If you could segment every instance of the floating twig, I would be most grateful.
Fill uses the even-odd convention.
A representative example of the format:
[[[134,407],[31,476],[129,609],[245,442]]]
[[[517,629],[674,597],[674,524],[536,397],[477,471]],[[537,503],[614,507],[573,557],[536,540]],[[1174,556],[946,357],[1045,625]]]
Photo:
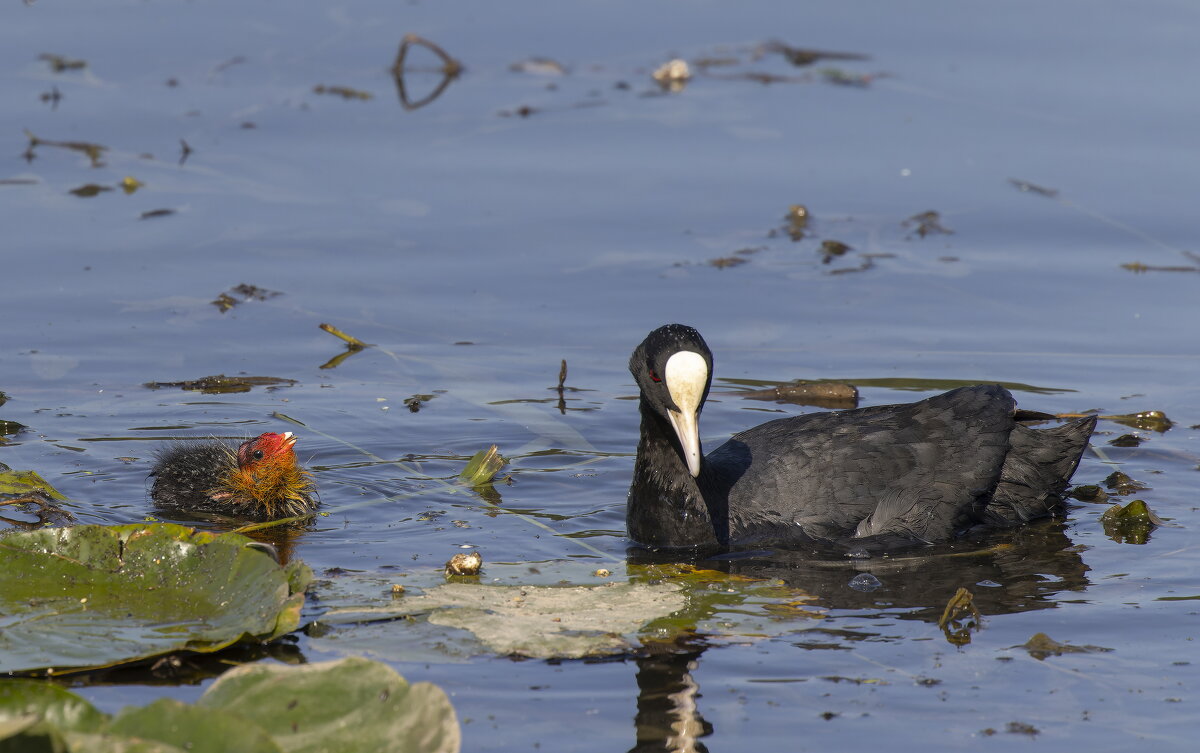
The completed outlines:
[[[360,350],[371,346],[371,344],[362,341],[342,331],[330,324],[322,322],[319,326],[320,329],[341,339],[347,343],[348,348],[355,350]]]
[[[402,104],[406,110],[418,109],[437,99],[448,86],[450,82],[456,79],[465,69],[461,62],[452,57],[436,44],[415,34],[407,34],[403,39],[391,71]],[[408,71],[405,64],[409,48],[414,45],[423,46],[441,59],[442,65],[438,72],[442,75],[441,81],[429,95],[417,101],[410,100],[405,85],[405,76]]]

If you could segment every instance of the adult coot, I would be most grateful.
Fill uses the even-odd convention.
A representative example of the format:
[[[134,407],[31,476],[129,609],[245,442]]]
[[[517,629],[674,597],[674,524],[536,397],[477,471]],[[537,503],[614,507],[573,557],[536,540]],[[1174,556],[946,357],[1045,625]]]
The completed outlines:
[[[317,507],[311,474],[298,463],[293,447],[297,439],[291,432],[264,434],[236,445],[214,440],[191,441],[172,444],[159,451],[151,475],[155,478],[150,495],[158,505],[183,509],[217,511],[240,517],[270,519],[300,515],[310,512]]]
[[[629,367],[640,389],[641,434],[628,501],[627,528],[633,541],[654,548],[706,548],[753,544],[832,544],[870,551],[908,544],[943,542],[971,528],[1013,526],[1061,511],[1063,492],[1080,459],[1097,419],[1090,417],[1047,430],[1034,430],[1014,422],[1015,399],[999,384],[964,387],[917,402],[781,418],[741,432],[705,457],[701,451],[697,421],[711,384],[712,354],[700,334],[691,327],[672,323],[652,331],[633,353]]]

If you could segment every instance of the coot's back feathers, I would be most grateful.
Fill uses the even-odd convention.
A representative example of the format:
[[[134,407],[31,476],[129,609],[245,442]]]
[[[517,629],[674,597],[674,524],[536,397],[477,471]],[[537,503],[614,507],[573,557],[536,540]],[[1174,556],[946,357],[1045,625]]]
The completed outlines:
[[[631,538],[654,547],[706,547],[736,544],[786,544],[828,542],[866,548],[890,548],[898,544],[943,542],[976,525],[1011,526],[1060,511],[1062,494],[1096,423],[1094,417],[1049,430],[1032,430],[1014,422],[1015,398],[999,384],[965,387],[913,403],[791,417],[771,421],[739,433],[703,459],[696,475],[688,471],[687,453],[676,433],[681,408],[671,396],[680,388],[662,377],[674,352],[698,352],[711,365],[711,354],[698,333],[679,324],[655,330],[634,353],[630,367],[641,388],[642,433],[626,517]],[[706,393],[711,374],[696,374],[696,389]]]

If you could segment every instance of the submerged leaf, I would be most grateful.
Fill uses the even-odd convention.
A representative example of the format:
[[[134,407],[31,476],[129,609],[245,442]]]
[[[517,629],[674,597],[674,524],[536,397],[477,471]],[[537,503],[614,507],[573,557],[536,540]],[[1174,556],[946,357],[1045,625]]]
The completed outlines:
[[[269,640],[296,629],[310,573],[298,560],[285,569],[249,539],[234,534],[215,535],[172,524],[107,526],[90,525],[13,534],[0,539],[0,614],[6,615],[4,630],[0,632],[0,672],[28,672],[38,670],[100,668],[178,651],[212,652],[244,639]]]

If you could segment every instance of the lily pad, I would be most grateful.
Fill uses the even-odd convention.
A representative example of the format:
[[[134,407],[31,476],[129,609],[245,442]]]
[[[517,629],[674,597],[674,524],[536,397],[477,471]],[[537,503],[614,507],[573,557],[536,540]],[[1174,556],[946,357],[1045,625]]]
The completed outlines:
[[[268,640],[296,630],[311,570],[297,560],[282,568],[259,544],[239,535],[206,533],[174,524],[107,526],[90,525],[13,534],[0,539],[0,614],[4,615],[0,632],[0,672],[101,668],[178,651],[213,652],[245,639]]]
[[[250,753],[336,753],[365,750],[387,753],[452,753],[460,749],[461,733],[454,710],[443,690],[428,683],[411,684],[387,666],[357,657],[337,661],[297,666],[258,664],[240,666],[219,678],[194,705],[163,698],[144,707],[126,709],[114,718],[100,713],[84,699],[52,684],[30,680],[0,680],[0,750],[92,753],[96,751],[219,752],[235,750]]]
[[[406,576],[403,592],[393,591],[396,575],[348,574],[316,584],[318,601],[329,609],[307,631],[317,650],[351,654],[364,653],[394,661],[429,661],[432,654],[451,662],[486,652],[544,659],[590,657],[640,652],[646,642],[660,642],[700,633],[719,639],[725,635],[741,640],[791,632],[797,620],[809,620],[821,616],[809,606],[810,595],[780,583],[675,564],[662,566],[630,566],[624,580],[608,580],[619,575],[579,563],[542,562],[536,566],[489,563],[487,583],[444,582],[440,572]]]

